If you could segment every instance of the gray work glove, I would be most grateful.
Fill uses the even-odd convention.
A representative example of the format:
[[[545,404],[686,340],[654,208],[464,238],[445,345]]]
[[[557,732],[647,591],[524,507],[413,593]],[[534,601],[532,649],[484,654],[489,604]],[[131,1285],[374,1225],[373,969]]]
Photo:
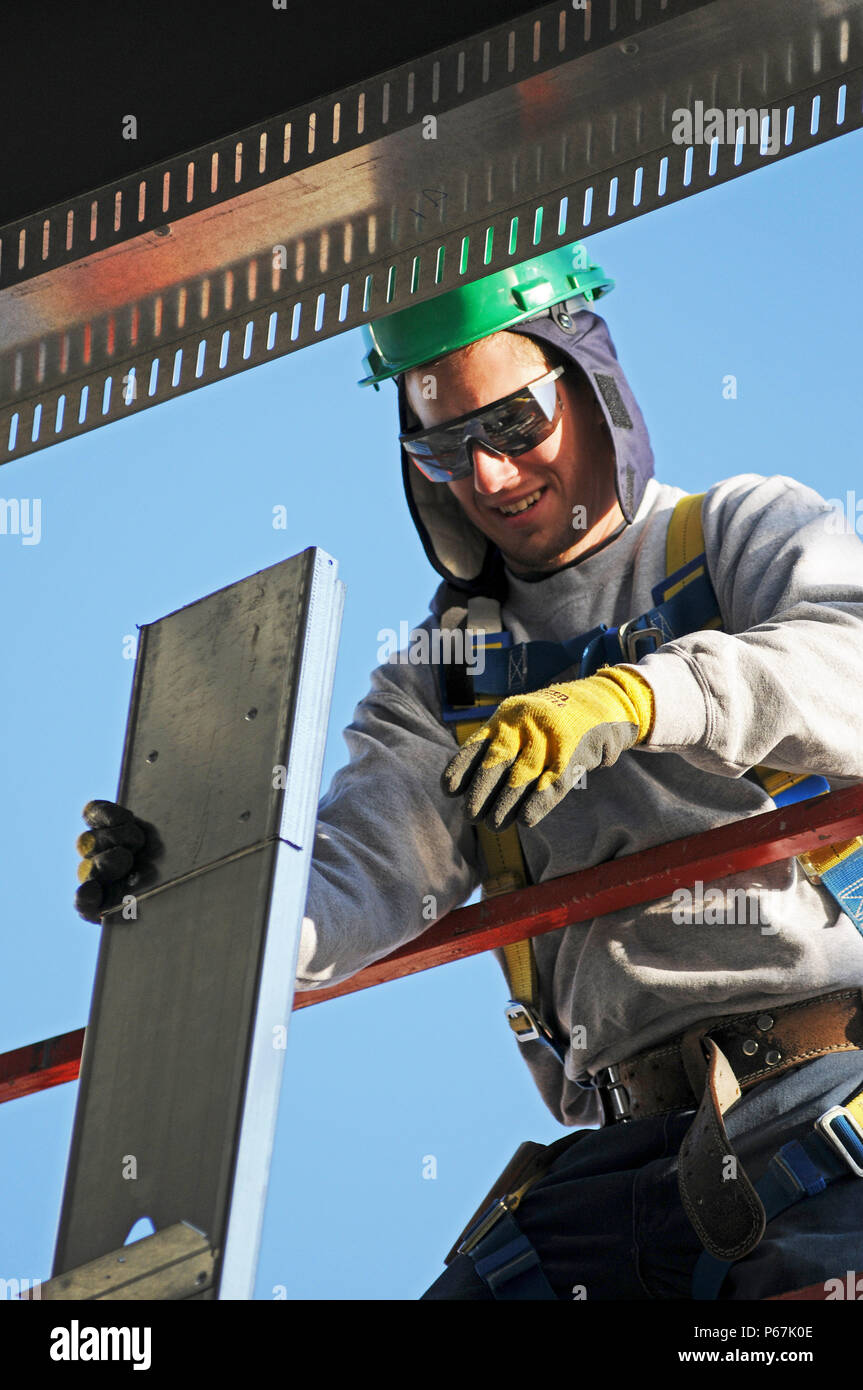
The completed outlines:
[[[154,827],[136,818],[128,808],[106,800],[92,800],[84,807],[82,815],[90,829],[79,836],[76,842],[77,851],[82,857],[78,867],[79,886],[75,896],[76,911],[85,920],[98,924],[102,913],[120,904],[124,897],[152,876],[152,862],[163,849]]]

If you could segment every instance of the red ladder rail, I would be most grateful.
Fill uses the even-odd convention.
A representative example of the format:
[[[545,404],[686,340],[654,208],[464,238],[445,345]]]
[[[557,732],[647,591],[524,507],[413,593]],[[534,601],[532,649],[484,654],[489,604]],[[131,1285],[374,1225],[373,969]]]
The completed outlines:
[[[422,935],[337,985],[298,993],[294,1000],[295,1010],[611,912],[660,898],[674,890],[762,866],[863,834],[863,786],[859,785],[735,822],[565,876],[452,911]],[[77,1078],[85,1029],[80,1029],[0,1055],[0,1103]]]
[[[681,887],[690,888],[699,880],[705,884],[724,876],[756,868],[863,834],[863,784],[663,844],[583,870],[452,911],[423,934],[338,985],[297,993],[293,1007],[297,1009],[602,915],[658,899]]]
[[[85,1031],[83,1027],[46,1040],[27,1045],[0,1055],[0,1101],[16,1098],[76,1079],[79,1074]]]

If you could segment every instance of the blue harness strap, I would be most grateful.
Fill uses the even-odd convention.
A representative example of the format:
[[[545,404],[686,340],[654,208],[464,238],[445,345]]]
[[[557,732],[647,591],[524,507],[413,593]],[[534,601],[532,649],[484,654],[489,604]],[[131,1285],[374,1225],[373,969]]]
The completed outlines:
[[[459,1253],[467,1254],[474,1264],[477,1274],[482,1278],[496,1300],[558,1300],[543,1270],[535,1248],[521,1230],[512,1214],[500,1200],[482,1214],[459,1248]]]
[[[636,661],[667,641],[705,627],[719,619],[719,607],[701,555],[653,588],[654,606],[639,617],[615,628],[603,623],[578,636],[559,642],[537,640],[514,644],[510,633],[487,634],[481,671],[472,672],[466,664],[457,666],[454,678],[452,665],[441,663],[443,717],[446,722],[488,718],[497,705],[473,703],[481,697],[495,696],[499,702],[510,696],[539,690],[571,671],[570,679],[583,678],[596,673],[601,666]],[[686,578],[701,563],[704,571],[667,599],[664,594]]]
[[[532,641],[514,644],[510,633],[485,634],[482,670],[471,671],[467,663],[440,663],[442,718],[448,723],[487,720],[505,697],[540,690],[559,679],[580,679],[594,674],[604,665],[634,663],[666,642],[698,630],[721,625],[721,613],[702,552],[652,588],[654,606],[644,614],[617,627],[603,623],[580,635],[560,642]],[[857,846],[852,842],[841,848],[842,858],[813,874],[804,854],[799,861],[814,882],[822,884],[863,935],[863,838]],[[830,791],[829,781],[821,775],[788,776],[756,769],[777,808],[824,794]]]
[[[469,1253],[477,1272],[483,1278],[496,1300],[558,1300],[544,1273],[535,1248],[519,1228],[513,1216],[506,1212],[485,1238]]]
[[[851,920],[863,935],[863,848],[849,855],[834,866],[821,871],[821,882],[828,890]]]
[[[818,1195],[829,1185],[852,1174],[863,1178],[863,1128],[849,1107],[860,1113],[863,1091],[842,1106],[834,1106],[820,1117],[811,1133],[800,1140],[790,1140],[774,1155],[761,1179],[755,1185],[768,1221],[804,1198]],[[542,1269],[537,1250],[519,1227],[504,1198],[487,1207],[467,1233],[458,1251],[467,1255],[496,1300],[559,1300]],[[734,1261],[723,1261],[703,1251],[695,1266],[692,1281],[692,1298],[697,1301],[715,1300]]]
[[[703,551],[678,567],[650,591],[654,605],[642,615],[617,627],[602,623],[586,632],[561,642],[535,641],[514,644],[510,632],[484,633],[483,662],[440,663],[442,718],[451,725],[489,718],[504,698],[539,690],[556,681],[580,679],[595,674],[604,664],[635,663],[671,639],[723,624]],[[863,1178],[863,1092],[848,1103],[856,1112],[837,1106],[819,1119],[814,1134],[787,1144],[774,1156],[756,1187],[768,1220],[799,1200],[816,1194],[851,1171]],[[535,1250],[518,1226],[505,1199],[484,1211],[458,1249],[469,1256],[495,1299],[556,1299]],[[859,841],[830,847],[827,856],[798,856],[802,866],[815,883],[822,883],[863,935],[863,836]],[[778,808],[829,792],[829,781],[820,775],[785,774],[759,767],[754,771]],[[695,1299],[715,1299],[731,1265],[704,1252],[695,1266],[692,1289]],[[542,1037],[534,1016],[521,1001],[512,1000],[509,1014],[520,1042]],[[696,547],[678,537],[672,550],[677,558]],[[689,532],[700,498],[683,499],[694,504],[687,521]],[[560,1062],[564,1049],[552,1046]],[[700,524],[695,533],[703,545]]]

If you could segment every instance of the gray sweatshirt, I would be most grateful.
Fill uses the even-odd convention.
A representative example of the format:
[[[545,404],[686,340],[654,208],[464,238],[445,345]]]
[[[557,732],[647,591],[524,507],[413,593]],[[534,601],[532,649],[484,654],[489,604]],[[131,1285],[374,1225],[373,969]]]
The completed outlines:
[[[623,754],[614,766],[595,770],[533,829],[518,828],[530,874],[537,883],[774,808],[769,795],[745,773],[755,765],[823,774],[835,788],[863,781],[863,543],[840,530],[820,495],[788,477],[745,474],[711,487],[702,507],[707,560],[725,630],[697,632],[668,643],[636,666],[655,691],[656,725],[646,743]],[[551,1113],[565,1125],[596,1123],[596,1098],[576,1082],[714,1015],[771,1008],[863,982],[863,937],[825,889],[811,885],[794,859],[704,885],[705,909],[688,914],[675,895],[554,931],[535,939],[541,1010],[563,1040],[571,1040],[563,1069],[537,1041],[520,1047]],[[392,660],[377,669],[345,735],[350,756],[321,802],[298,969],[298,990],[339,982],[429,929],[430,902],[437,918],[464,902],[482,879],[475,830],[464,818],[462,799],[443,795],[440,776],[456,749],[454,734],[442,721],[436,668]],[[649,609],[652,588],[665,574],[666,525],[682,490],[649,480],[633,520],[609,546],[538,583],[510,575],[503,618],[515,641],[568,638],[604,622],[616,625]],[[751,889],[749,911],[741,911],[739,889]],[[729,894],[725,912],[710,887]]]

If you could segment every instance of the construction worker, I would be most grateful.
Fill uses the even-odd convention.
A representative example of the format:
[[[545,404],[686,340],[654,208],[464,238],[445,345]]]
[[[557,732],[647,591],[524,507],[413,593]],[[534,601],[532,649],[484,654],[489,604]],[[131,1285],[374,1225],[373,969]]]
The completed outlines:
[[[646,426],[595,303],[612,285],[579,244],[551,251],[372,324],[364,385],[396,382],[406,500],[429,559],[442,581],[410,647],[381,661],[345,735],[351,757],[322,799],[298,967],[298,990],[338,983],[410,940],[462,902],[484,881],[487,894],[546,880],[863,779],[858,697],[863,680],[863,549],[817,493],[788,477],[744,472],[713,485],[702,500],[657,480]],[[506,1016],[544,1100],[568,1133],[551,1146],[523,1145],[456,1244],[460,1247],[425,1299],[760,1299],[863,1269],[863,915],[863,851],[856,841],[820,858],[788,860],[542,935],[498,954],[510,987]],[[101,801],[88,806],[77,907],[91,921],[130,884],[140,828],[129,811]]]

